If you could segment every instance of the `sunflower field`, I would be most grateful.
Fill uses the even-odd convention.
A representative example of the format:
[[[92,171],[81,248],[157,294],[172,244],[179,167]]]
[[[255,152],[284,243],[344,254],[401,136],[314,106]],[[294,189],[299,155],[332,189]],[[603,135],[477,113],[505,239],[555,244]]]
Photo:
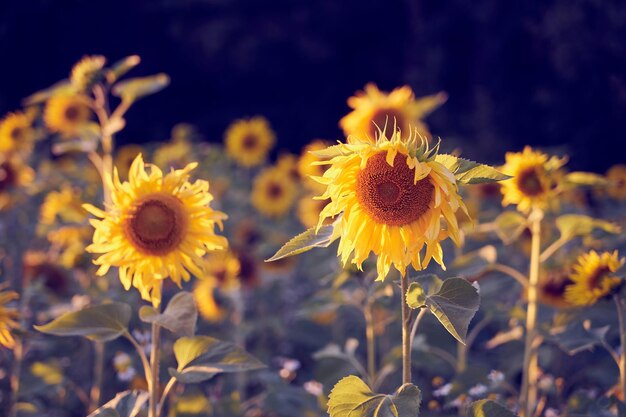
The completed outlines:
[[[13,417],[438,417],[626,417],[626,238],[626,165],[618,164],[601,173],[575,170],[576,162],[560,149],[527,146],[505,152],[495,161],[474,161],[463,156],[468,143],[440,136],[427,122],[451,97],[442,90],[420,97],[409,84],[385,90],[372,81],[346,98],[345,115],[336,121],[343,134],[332,138],[310,138],[298,153],[288,149],[289,138],[279,136],[267,114],[242,114],[217,135],[185,122],[174,124],[168,140],[119,141],[136,109],[173,87],[167,73],[138,76],[143,60],[136,54],[117,60],[101,55],[88,55],[68,66],[67,77],[25,97],[19,106],[0,118],[0,416]]]

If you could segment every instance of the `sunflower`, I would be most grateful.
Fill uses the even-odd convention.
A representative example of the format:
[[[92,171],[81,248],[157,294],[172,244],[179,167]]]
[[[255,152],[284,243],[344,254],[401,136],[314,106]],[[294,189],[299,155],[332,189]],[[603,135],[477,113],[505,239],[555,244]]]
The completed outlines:
[[[262,172],[255,178],[251,195],[251,201],[253,206],[262,214],[269,217],[281,217],[287,213],[293,204],[297,193],[296,183],[292,179],[285,175],[283,171],[275,167],[267,169]]]
[[[282,153],[278,158],[276,162],[276,167],[281,170],[292,179],[297,182],[300,180],[300,174],[298,164],[298,158],[296,155],[289,153]]]
[[[86,219],[86,214],[82,207],[82,202],[79,191],[68,185],[64,185],[60,191],[53,191],[47,194],[40,208],[40,215],[39,220],[41,224],[47,226],[52,225],[56,222],[57,218],[67,223],[80,223]]]
[[[562,174],[560,169],[566,162],[565,158],[550,157],[542,152],[535,151],[527,145],[521,153],[514,153],[510,152],[505,155],[506,162],[500,171],[514,177],[501,183],[501,191],[503,195],[502,205],[516,204],[519,211],[528,212],[533,208],[544,209],[555,207],[559,202],[555,198],[558,192],[558,182]]]
[[[32,118],[24,112],[8,113],[0,122],[0,152],[26,151],[28,152],[32,149],[33,143],[36,138],[36,132],[32,125]]]
[[[403,138],[400,131],[393,132],[390,140],[382,130],[376,141],[349,136],[348,143],[331,147],[319,154],[332,158],[326,162],[330,167],[318,181],[328,186],[326,192],[318,198],[332,200],[321,212],[318,227],[328,218],[342,215],[341,220],[335,223],[341,237],[338,250],[344,267],[350,259],[359,269],[372,251],[377,257],[377,280],[384,280],[392,265],[403,275],[410,264],[419,271],[427,266],[432,258],[444,268],[443,253],[440,242],[449,237],[459,246],[460,236],[456,214],[460,208],[467,216],[467,210],[459,194],[455,177],[445,166],[434,160],[437,149],[430,149],[426,141],[416,133]]]
[[[191,162],[191,155],[193,155],[193,150],[191,144],[186,137],[175,137],[169,142],[164,144],[155,150],[153,157],[155,165],[169,168],[171,167],[176,168],[180,168],[185,166]]]
[[[626,165],[619,164],[613,166],[607,171],[606,176],[610,183],[608,188],[608,192],[609,196],[615,199],[622,200],[626,199]]]
[[[2,291],[0,294],[0,345],[1,345],[11,350],[15,345],[15,340],[11,332],[12,329],[16,329],[20,326],[16,321],[18,314],[17,310],[13,308],[7,307],[8,303],[19,298],[18,294],[13,291]]]
[[[128,181],[122,183],[116,168],[112,178],[106,177],[113,204],[104,211],[90,205],[84,205],[87,210],[103,220],[92,219],[91,223],[95,228],[92,245],[86,248],[88,252],[103,254],[94,261],[99,266],[98,275],[105,275],[111,266],[119,266],[119,276],[127,291],[131,285],[137,288],[145,300],[150,300],[156,308],[161,302],[161,281],[169,277],[180,287],[181,280],[190,280],[190,272],[197,276],[202,276],[202,256],[209,251],[223,249],[227,246],[227,239],[215,234],[215,225],[222,227],[222,221],[228,217],[223,213],[212,209],[209,205],[213,198],[209,191],[209,182],[200,180],[190,184],[188,175],[198,164],[193,163],[180,170],[173,170],[165,176],[157,166],[149,165],[148,172],[140,154],[131,165]]]
[[[57,95],[49,99],[46,104],[44,112],[44,120],[50,131],[72,136],[78,134],[82,129],[86,127],[91,117],[91,112],[84,97],[75,95]]]
[[[319,216],[324,207],[328,204],[330,200],[323,200],[315,199],[313,194],[309,194],[300,199],[297,206],[297,216],[300,221],[307,229],[316,226],[319,220]]]
[[[203,278],[210,280],[222,290],[226,291],[238,289],[240,285],[239,276],[241,268],[239,260],[235,254],[227,250],[225,251],[216,251],[211,253],[206,257],[204,267],[205,274]]]
[[[622,284],[622,279],[615,276],[614,274],[624,263],[624,258],[620,259],[617,250],[612,253],[606,252],[599,254],[593,250],[578,257],[576,265],[574,265],[571,280],[574,282],[565,289],[565,299],[573,305],[582,306],[589,306],[594,304],[601,299],[612,294]]]
[[[259,116],[248,119],[239,119],[232,123],[227,129],[225,135],[226,153],[240,165],[246,167],[252,167],[257,166],[264,162],[269,151],[275,142],[275,135],[266,119]]]
[[[328,142],[320,139],[316,139],[304,147],[298,161],[298,171],[301,178],[304,179],[304,185],[313,191],[318,192],[322,192],[325,190],[325,186],[314,180],[313,177],[321,177],[326,170],[326,166],[318,164],[323,159],[315,154],[316,151],[320,151],[325,149],[332,144]]]
[[[129,170],[132,163],[136,158],[140,154],[144,153],[144,149],[139,145],[134,144],[131,144],[120,147],[117,151],[115,157],[115,165],[118,169],[119,174],[121,179],[127,179]]]
[[[9,156],[7,155],[0,155],[0,211],[6,208],[12,203],[11,195],[15,190],[28,185],[34,180],[35,175],[33,170],[28,166],[16,155]]]
[[[218,290],[216,283],[211,280],[199,280],[194,284],[193,295],[199,313],[202,318],[209,322],[220,322],[226,317],[228,310],[216,297],[216,293]]]
[[[363,91],[359,91],[352,97],[348,98],[348,105],[354,110],[341,119],[339,123],[346,136],[352,135],[372,139],[376,137],[377,129],[383,129],[385,125],[391,126],[395,125],[403,131],[408,132],[413,127],[424,137],[430,137],[427,126],[423,123],[422,119],[447,101],[447,94],[442,92],[416,99],[413,90],[408,86],[399,87],[389,93],[381,92],[375,84],[370,83],[366,85]]]
[[[48,232],[46,237],[54,249],[54,253],[58,254],[57,262],[64,267],[69,269],[76,265],[81,256],[84,255],[85,247],[88,243],[91,232],[90,227],[86,225],[68,225]]]
[[[73,86],[82,91],[89,89],[101,80],[103,76],[103,68],[106,62],[106,57],[99,55],[92,56],[85,56],[73,66],[70,77],[70,80]]]
[[[572,305],[565,297],[566,288],[574,283],[573,282],[568,272],[559,268],[557,269],[542,271],[542,272],[539,278],[538,289],[538,301],[543,304],[559,309],[572,307]]]

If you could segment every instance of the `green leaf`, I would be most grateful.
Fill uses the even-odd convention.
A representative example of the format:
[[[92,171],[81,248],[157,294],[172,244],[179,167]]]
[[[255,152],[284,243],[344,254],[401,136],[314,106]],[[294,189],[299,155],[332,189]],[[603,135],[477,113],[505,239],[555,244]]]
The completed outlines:
[[[493,401],[489,400],[480,400],[471,404],[469,408],[467,413],[467,417],[516,417],[514,413],[509,410],[501,405]]]
[[[164,73],[160,73],[152,76],[134,78],[119,82],[113,87],[112,92],[115,96],[121,97],[125,101],[134,101],[142,97],[156,93],[169,85],[170,79],[168,75]]]
[[[175,295],[168,304],[163,313],[159,314],[157,310],[150,306],[143,306],[139,311],[139,316],[142,321],[149,323],[156,323],[165,328],[178,335],[187,336],[194,336],[198,314],[192,293],[183,291]]]
[[[47,334],[62,336],[83,336],[91,340],[104,342],[113,340],[128,331],[128,326],[131,315],[131,309],[129,305],[117,302],[92,307],[88,307],[78,311],[64,314],[51,322],[41,326],[34,326],[37,330]]]
[[[287,257],[297,255],[317,247],[327,247],[338,238],[340,237],[339,224],[340,218],[338,218],[330,225],[323,225],[316,233],[316,227],[311,228],[304,232],[296,236],[290,240],[284,245],[270,258],[264,262],[272,262]]]
[[[556,225],[561,235],[561,239],[568,240],[578,236],[584,236],[592,233],[594,229],[599,229],[609,233],[618,233],[622,230],[618,225],[604,220],[595,219],[585,215],[567,214],[558,217],[556,220]]]
[[[577,186],[605,186],[609,184],[609,182],[606,177],[594,173],[586,172],[571,172],[565,176],[565,181],[569,184]]]
[[[476,288],[466,280],[459,278],[449,278],[444,280],[439,290],[435,294],[429,295],[425,295],[423,288],[417,283],[411,283],[406,294],[406,301],[409,306],[414,309],[425,307],[435,316],[448,331],[451,335],[464,344],[468,329],[469,324],[479,307],[480,301],[480,297]]]
[[[124,58],[114,63],[111,67],[106,70],[105,76],[109,84],[113,84],[129,71],[135,67],[139,64],[141,60],[138,55],[133,55]]]
[[[34,93],[22,100],[23,106],[29,106],[35,104],[43,103],[52,97],[56,95],[63,94],[72,94],[76,93],[76,88],[71,84],[69,80],[65,79],[56,83],[48,88],[38,91]]]
[[[110,401],[87,416],[90,417],[139,417],[142,407],[148,402],[149,396],[148,392],[142,391],[126,391],[119,393]]]
[[[497,235],[505,244],[509,244],[516,240],[523,232],[527,226],[527,219],[522,215],[514,211],[505,211],[498,216],[494,221],[496,229],[495,230]]]
[[[505,180],[513,177],[504,174],[498,171],[494,168],[488,165],[482,164],[469,160],[446,154],[439,154],[435,157],[435,161],[440,163],[443,165],[455,175],[457,181],[466,184],[474,184],[487,183]]]
[[[567,354],[572,356],[583,351],[591,351],[595,346],[604,345],[606,336],[610,326],[606,326],[592,329],[586,329],[581,322],[577,321],[566,326],[552,329],[546,338],[554,343]]]
[[[418,417],[421,400],[421,391],[413,384],[404,384],[392,395],[376,394],[359,378],[355,376],[349,376],[339,381],[331,391],[328,402],[328,412],[331,417]]]
[[[261,362],[236,345],[206,336],[197,336],[193,337],[182,337],[175,342],[173,350],[178,364],[177,369],[169,368],[170,374],[182,383],[195,383],[205,381],[220,373],[230,373],[261,369],[266,367]]]

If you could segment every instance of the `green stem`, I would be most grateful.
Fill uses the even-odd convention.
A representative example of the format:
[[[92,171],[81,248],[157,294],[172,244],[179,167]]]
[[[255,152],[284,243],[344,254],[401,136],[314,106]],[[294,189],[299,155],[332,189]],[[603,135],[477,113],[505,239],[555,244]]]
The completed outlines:
[[[364,315],[366,327],[367,353],[367,366],[368,376],[371,383],[376,380],[376,348],[374,326],[372,310],[372,304],[369,297],[367,298],[364,308]]]
[[[532,238],[531,243],[531,253],[528,292],[528,303],[526,321],[526,334],[523,367],[523,375],[520,399],[521,413],[521,417],[532,417],[534,408],[537,401],[537,394],[536,379],[538,375],[538,359],[535,351],[534,340],[536,335],[538,284],[539,278],[540,256],[541,237],[540,237],[543,214],[541,210],[535,209],[530,216],[530,221]]]
[[[104,343],[100,342],[94,342],[94,371],[93,381],[89,396],[90,400],[89,411],[92,412],[96,410],[100,404],[103,375],[105,356]]]
[[[149,417],[158,417],[157,408],[159,401],[159,371],[160,349],[160,327],[155,321],[152,325],[152,343],[150,359],[151,378],[149,404]]]
[[[144,375],[149,388],[152,382],[151,367],[147,357],[143,349],[134,338],[127,330],[123,335],[125,337],[132,343],[136,350],[141,360],[144,370]]]
[[[159,417],[162,416],[164,405],[170,391],[174,386],[176,382],[176,380],[173,376],[168,382],[165,387],[162,394],[161,398],[159,402],[157,410],[157,414]]]
[[[620,386],[622,396],[622,401],[626,399],[626,328],[626,313],[624,309],[624,304],[617,293],[614,298],[617,308],[619,323],[619,331],[620,337],[621,351],[619,357]]]
[[[401,276],[401,289],[402,323],[402,348],[403,370],[403,384],[411,383],[411,350],[410,327],[410,309],[406,301],[406,294],[408,290],[408,278],[405,276]]]
[[[21,368],[22,366],[24,349],[22,337],[15,337],[15,345],[13,349],[13,366],[11,372],[10,383],[11,393],[8,417],[17,417],[17,406],[19,397],[20,381]]]

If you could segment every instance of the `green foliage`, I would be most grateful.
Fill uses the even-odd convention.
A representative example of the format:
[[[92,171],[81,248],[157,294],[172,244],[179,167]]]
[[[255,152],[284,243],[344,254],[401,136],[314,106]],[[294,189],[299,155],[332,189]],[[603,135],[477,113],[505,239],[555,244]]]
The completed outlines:
[[[580,352],[588,350],[592,350],[595,346],[604,345],[609,326],[605,326],[592,329],[586,329],[581,322],[577,321],[566,326],[554,329],[545,337],[549,340],[553,342],[557,345],[565,352],[570,355],[574,355]]]
[[[132,55],[124,58],[114,63],[111,67],[106,70],[105,76],[108,82],[111,84],[115,83],[117,81],[129,71],[140,63],[140,57],[136,55]]]
[[[144,391],[126,391],[119,393],[110,401],[89,415],[88,417],[139,417],[143,406],[148,402],[149,394]]]
[[[392,395],[376,394],[359,378],[355,376],[349,376],[337,382],[330,394],[328,404],[328,413],[333,417],[418,417],[421,400],[421,390],[413,384],[404,384]]]
[[[618,225],[604,220],[595,219],[585,215],[572,214],[560,215],[556,220],[556,225],[561,235],[560,239],[568,240],[578,236],[585,236],[591,233],[596,229],[602,230],[608,233],[619,233],[621,229]]]
[[[112,91],[113,95],[120,97],[124,101],[133,102],[145,96],[157,93],[169,85],[170,79],[168,75],[164,73],[160,73],[152,76],[133,78],[119,82],[113,87]]]
[[[316,247],[327,247],[338,238],[340,237],[339,228],[335,226],[340,219],[339,217],[332,225],[323,225],[316,233],[316,227],[311,228],[291,239],[284,245],[270,258],[265,261],[267,262],[275,261],[287,257],[300,254]]]
[[[182,291],[178,293],[171,299],[163,313],[159,313],[157,310],[150,306],[143,306],[139,311],[139,316],[141,320],[147,323],[156,323],[165,328],[178,335],[185,336],[194,336],[198,314],[192,293]]]
[[[604,186],[608,185],[608,180],[604,177],[600,175],[588,172],[571,172],[565,176],[565,181],[571,185],[580,186]]]
[[[435,293],[431,295],[427,295],[422,286],[415,282],[411,283],[406,294],[406,302],[412,309],[417,309],[426,307],[440,322],[448,331],[455,338],[462,343],[465,343],[469,324],[480,306],[480,297],[476,288],[466,280],[459,278],[450,278],[443,281],[440,289]]]
[[[33,326],[39,331],[45,333],[60,336],[83,336],[91,340],[104,342],[114,340],[123,334],[128,331],[128,326],[131,315],[131,308],[127,304],[116,302],[85,308],[75,312],[66,313],[49,323],[41,326]]]
[[[464,184],[476,184],[487,183],[505,180],[512,177],[501,173],[491,166],[479,163],[447,154],[439,154],[435,157],[435,161],[440,163],[443,165],[454,174],[457,181]]]
[[[514,211],[505,211],[498,216],[495,220],[495,230],[497,235],[505,244],[509,244],[513,242],[521,235],[528,225],[527,219],[522,215]]]
[[[182,337],[175,342],[173,350],[178,364],[176,369],[170,368],[169,373],[181,383],[197,383],[207,380],[220,373],[229,373],[263,369],[265,365],[238,346],[207,336],[196,336],[194,337]]]
[[[467,413],[467,417],[515,417],[515,414],[506,408],[495,402],[490,400],[481,400],[473,403],[470,406]]]

